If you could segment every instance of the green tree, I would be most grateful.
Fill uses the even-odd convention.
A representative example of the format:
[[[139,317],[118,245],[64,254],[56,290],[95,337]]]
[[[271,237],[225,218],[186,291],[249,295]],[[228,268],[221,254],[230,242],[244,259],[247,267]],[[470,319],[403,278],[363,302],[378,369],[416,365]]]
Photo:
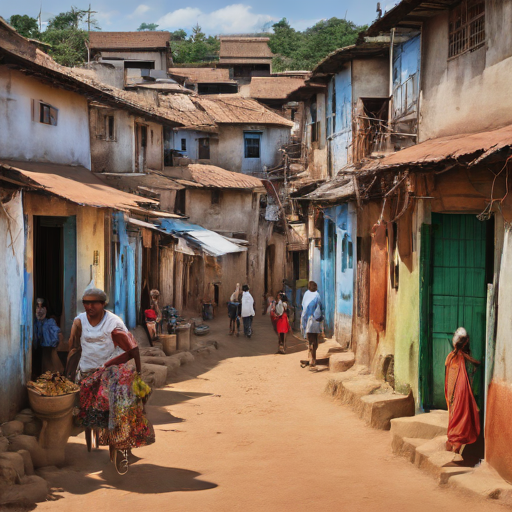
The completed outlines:
[[[186,39],[187,35],[186,31],[182,29],[179,29],[171,33],[171,41],[183,41]]]
[[[311,69],[332,51],[355,43],[358,34],[367,27],[356,25],[352,22],[343,19],[335,18],[321,21],[302,32],[294,30],[285,18],[273,25],[274,32],[270,36],[269,46],[276,56],[273,62],[273,69],[278,72],[288,70]]]
[[[172,43],[171,48],[173,55],[173,59],[175,63],[197,63],[210,62],[218,59],[218,54],[220,47],[220,42],[218,38],[213,36],[207,36],[202,30],[198,23],[192,28],[192,32],[188,38],[186,38],[186,32],[181,29],[172,33],[171,38]]]
[[[39,27],[37,19],[31,17],[27,15],[12,15],[9,21],[10,25],[15,28],[18,33],[24,37],[36,39],[40,37]]]
[[[80,27],[86,24],[99,29],[97,22],[91,15],[93,11],[79,9],[73,6],[69,11],[61,13],[56,16],[49,21],[46,31],[42,33],[41,39],[50,45],[49,54],[60,64],[70,67],[80,65],[87,61],[88,32]]]
[[[156,31],[159,25],[154,23],[144,23],[146,22],[142,23],[141,24],[137,30],[138,31]]]

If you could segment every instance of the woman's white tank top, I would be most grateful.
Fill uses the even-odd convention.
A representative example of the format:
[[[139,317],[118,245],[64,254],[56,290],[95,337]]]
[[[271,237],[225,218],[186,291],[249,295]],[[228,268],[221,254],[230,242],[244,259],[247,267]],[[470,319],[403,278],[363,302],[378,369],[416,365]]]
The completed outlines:
[[[86,313],[82,313],[77,316],[81,323],[82,328],[81,339],[81,344],[82,352],[80,362],[80,371],[85,372],[98,368],[111,359],[123,353],[122,349],[114,345],[111,334],[113,330],[120,329],[126,332],[127,328],[121,318],[106,310],[102,320],[98,325],[93,326],[89,323]]]

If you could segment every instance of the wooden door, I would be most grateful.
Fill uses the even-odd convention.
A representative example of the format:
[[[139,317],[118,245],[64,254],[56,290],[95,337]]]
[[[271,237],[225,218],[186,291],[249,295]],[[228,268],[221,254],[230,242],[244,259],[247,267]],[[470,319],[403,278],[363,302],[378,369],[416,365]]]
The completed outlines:
[[[434,214],[432,216],[431,279],[430,296],[431,329],[430,340],[431,380],[431,405],[435,408],[447,409],[444,394],[445,370],[445,361],[448,354],[452,349],[452,339],[454,331],[461,326],[466,329],[470,337],[470,344],[473,357],[483,362],[485,351],[487,277],[486,271],[487,233],[488,223],[479,221],[475,215]],[[483,406],[482,374],[483,376],[483,364],[474,377],[473,388],[479,407]]]

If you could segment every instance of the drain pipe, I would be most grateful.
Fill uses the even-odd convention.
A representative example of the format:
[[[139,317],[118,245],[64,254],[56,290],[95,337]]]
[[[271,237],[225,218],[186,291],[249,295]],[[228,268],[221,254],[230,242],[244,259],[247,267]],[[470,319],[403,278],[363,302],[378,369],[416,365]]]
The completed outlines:
[[[391,28],[390,47],[389,51],[390,55],[389,78],[389,95],[388,118],[388,127],[391,132],[392,112],[393,108],[393,68],[394,48],[395,28]]]

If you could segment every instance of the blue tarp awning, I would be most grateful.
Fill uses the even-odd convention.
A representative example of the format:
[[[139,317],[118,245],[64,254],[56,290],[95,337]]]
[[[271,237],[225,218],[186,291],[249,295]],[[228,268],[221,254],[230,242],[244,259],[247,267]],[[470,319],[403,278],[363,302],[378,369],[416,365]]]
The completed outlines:
[[[159,219],[161,229],[171,234],[178,234],[182,236],[193,245],[197,246],[209,255],[217,257],[227,254],[247,251],[247,248],[231,241],[225,237],[215,232],[180,219]]]

